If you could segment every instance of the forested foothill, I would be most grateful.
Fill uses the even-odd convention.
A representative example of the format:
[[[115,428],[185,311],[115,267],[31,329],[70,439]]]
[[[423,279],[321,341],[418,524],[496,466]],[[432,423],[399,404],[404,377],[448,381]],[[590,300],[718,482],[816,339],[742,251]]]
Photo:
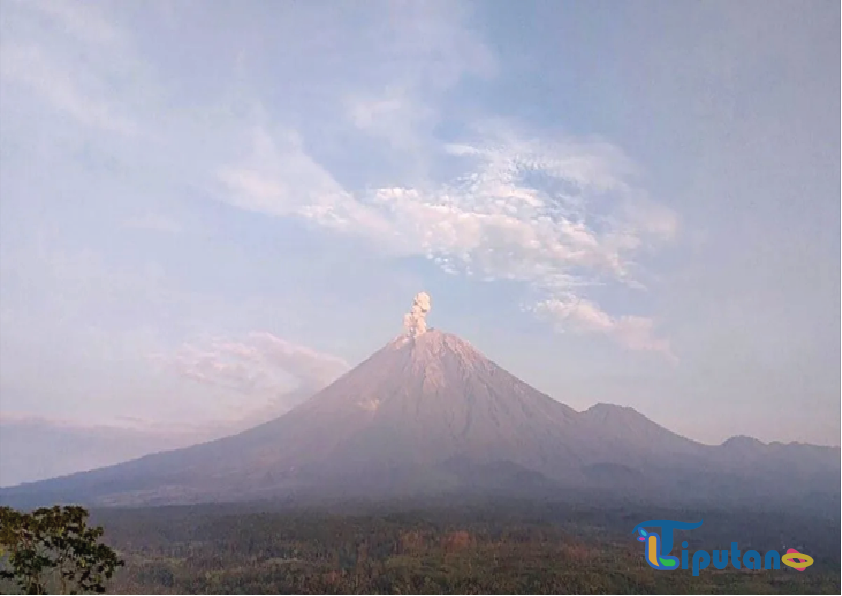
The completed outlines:
[[[383,594],[478,593],[783,594],[840,593],[840,519],[794,511],[787,513],[735,510],[664,509],[641,504],[532,502],[468,499],[457,502],[350,503],[327,506],[260,504],[178,506],[131,509],[103,509],[92,511],[92,519],[106,528],[105,539],[126,562],[109,585],[109,592],[134,594],[377,593]],[[706,569],[694,578],[689,570],[655,571],[644,562],[643,547],[632,532],[635,525],[647,519],[704,520],[702,528],[675,534],[675,555],[682,540],[688,540],[690,550],[727,548],[735,540],[743,551],[795,548],[814,557],[815,564],[802,572],[783,566],[780,570]]]

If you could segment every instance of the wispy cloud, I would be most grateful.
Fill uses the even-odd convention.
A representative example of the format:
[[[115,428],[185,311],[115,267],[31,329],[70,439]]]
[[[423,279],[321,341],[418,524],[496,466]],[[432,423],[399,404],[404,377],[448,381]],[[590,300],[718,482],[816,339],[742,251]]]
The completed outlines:
[[[672,352],[669,341],[656,336],[653,319],[637,316],[622,316],[618,318],[613,317],[589,300],[580,298],[571,293],[561,298],[551,298],[535,304],[531,309],[539,315],[547,317],[562,331],[569,330],[580,333],[597,333],[609,336],[625,347],[635,350],[663,352],[670,360],[677,360]]]
[[[248,210],[275,216],[285,216],[307,212],[314,212],[320,208],[333,211],[347,204],[354,204],[350,196],[323,166],[319,164],[303,150],[299,136],[293,132],[272,136],[266,129],[254,128],[248,138],[244,157],[219,169],[216,175],[224,193],[223,198],[233,205]]]
[[[133,136],[139,133],[139,126],[129,117],[120,113],[120,109],[101,98],[101,94],[87,87],[96,85],[97,81],[83,73],[77,72],[66,64],[60,64],[36,46],[26,45],[2,44],[0,55],[0,75],[7,81],[13,81],[29,87],[59,110],[71,116],[83,124],[100,128],[109,131]]]
[[[194,426],[182,423],[175,424],[164,421],[120,416],[112,418],[107,421],[93,421],[80,417],[51,417],[31,414],[31,413],[5,410],[0,412],[0,425],[14,425],[18,427],[30,426],[35,427],[94,432],[100,431],[119,432],[134,432],[147,434],[151,437],[162,437],[186,434],[206,429],[205,426]]]
[[[161,214],[151,213],[147,213],[143,215],[129,220],[124,224],[130,228],[139,229],[172,234],[182,232],[182,225],[176,220]]]
[[[222,170],[231,187],[231,203],[273,215],[299,217],[316,224],[361,235],[387,251],[428,257],[449,273],[476,276],[488,282],[502,279],[522,282],[543,296],[532,307],[559,326],[575,332],[609,334],[630,349],[669,352],[668,341],[654,337],[654,321],[635,315],[611,316],[582,294],[588,286],[617,283],[642,290],[637,256],[671,241],[677,233],[677,216],[653,201],[635,183],[636,169],[620,149],[604,141],[566,138],[543,140],[490,128],[479,141],[444,144],[439,150],[452,158],[451,166],[462,173],[445,182],[430,181],[425,187],[394,187],[358,192],[343,189],[329,173],[299,149],[283,155],[275,151],[271,136],[259,134],[258,151],[251,164]]]
[[[547,327],[563,333],[557,347],[578,354],[557,370],[547,352],[531,357],[536,383],[569,387],[571,367],[598,360],[598,384],[624,364],[610,343],[671,359],[669,340],[687,365],[670,372],[688,399],[672,400],[674,420],[685,420],[695,393],[766,402],[774,392],[785,410],[796,392],[838,405],[838,378],[831,364],[837,348],[825,322],[834,317],[834,235],[819,231],[838,214],[834,177],[836,141],[822,136],[837,121],[831,100],[834,10],[820,7],[761,11],[674,7],[625,12],[639,26],[616,29],[611,50],[562,21],[540,28],[512,26],[511,11],[455,0],[336,2],[215,3],[158,1],[146,3],[5,0],[0,11],[0,277],[2,407],[105,421],[119,415],[153,421],[178,420],[209,424],[289,403],[279,392],[297,382],[276,365],[268,377],[233,353],[193,370],[217,381],[198,383],[175,371],[151,372],[143,356],[187,344],[212,353],[211,339],[256,347],[249,329],[271,329],[284,337],[307,338],[357,359],[389,332],[389,320],[421,283],[443,302],[483,293],[483,306],[460,320],[466,333],[488,310],[521,307]],[[546,2],[516,9],[527,19],[558,17]],[[605,397],[631,401],[634,391],[618,382]],[[770,77],[783,82],[768,94],[753,82]],[[422,258],[460,279],[443,283]],[[801,365],[810,360],[812,390],[804,392]],[[674,390],[637,388],[652,401]],[[596,29],[611,36],[613,24],[599,17]],[[597,68],[597,76],[584,87],[574,81]],[[514,313],[500,333],[512,332],[520,318]],[[602,68],[605,58],[621,60],[618,68]],[[778,433],[771,417],[764,432]],[[704,234],[705,247],[689,244]]]
[[[282,395],[297,386],[314,391],[322,388],[349,370],[350,366],[341,358],[290,342],[267,332],[253,332],[241,340],[212,338],[194,343],[186,343],[171,355],[155,355],[158,361],[170,360],[180,374],[199,382],[226,388],[245,394],[258,395]]]
[[[258,91],[250,90],[237,104],[253,106],[244,112],[215,99],[186,118],[160,103],[154,120],[125,90],[163,87],[157,76],[130,51],[129,36],[92,11],[77,14],[64,5],[45,5],[41,10],[85,43],[120,46],[119,59],[63,76],[59,53],[13,40],[3,50],[3,80],[27,84],[55,106],[88,126],[125,134],[141,131],[167,141],[158,144],[150,162],[166,177],[205,191],[238,208],[275,217],[292,218],[336,232],[356,236],[387,254],[428,257],[446,272],[489,281],[518,281],[531,296],[529,309],[551,319],[553,325],[573,332],[609,334],[630,349],[668,351],[666,341],[654,335],[655,322],[638,313],[606,313],[589,290],[609,283],[640,290],[647,286],[642,256],[676,237],[677,217],[646,196],[633,161],[611,141],[532,131],[506,120],[487,120],[476,114],[463,114],[462,135],[434,134],[446,94],[466,78],[494,76],[496,66],[491,51],[466,25],[467,15],[460,7],[436,3],[389,5],[389,19],[375,19],[366,25],[367,35],[349,42],[344,16],[305,9],[302,18],[324,21],[325,31],[338,32],[329,49],[337,65],[315,51],[329,38],[290,40],[307,50],[313,72],[331,73],[330,105],[320,98],[316,112],[325,118],[317,129],[339,139],[355,133],[388,143],[390,152],[419,167],[395,167],[372,184],[363,177],[352,182],[355,165],[367,159],[345,146],[344,161],[319,159],[319,139],[306,136],[314,127],[305,119],[297,123],[266,108]],[[105,83],[119,64],[131,66],[138,79],[118,92]],[[352,63],[364,85],[335,69],[346,64],[342,43],[372,59]],[[315,82],[299,69],[300,89],[311,89]],[[586,323],[586,313],[598,313],[605,324]],[[203,144],[192,138],[197,132],[207,135]],[[145,227],[170,227],[148,220]],[[361,42],[369,37],[378,41],[370,47]],[[291,92],[290,106],[302,101]],[[281,60],[278,69],[292,68]]]
[[[83,41],[88,42],[107,45],[120,41],[123,37],[120,29],[116,27],[92,5],[64,0],[12,0],[18,7],[41,14],[49,19],[58,31],[69,33]]]
[[[422,154],[434,140],[432,133],[440,119],[441,97],[467,77],[490,78],[497,72],[496,61],[488,47],[467,24],[470,14],[463,3],[434,1],[423,3],[392,3],[387,6],[391,19],[376,22],[372,32],[376,36],[381,54],[371,72],[379,84],[346,91],[343,96],[346,116],[354,126],[386,142],[403,155],[423,160],[429,157]]]

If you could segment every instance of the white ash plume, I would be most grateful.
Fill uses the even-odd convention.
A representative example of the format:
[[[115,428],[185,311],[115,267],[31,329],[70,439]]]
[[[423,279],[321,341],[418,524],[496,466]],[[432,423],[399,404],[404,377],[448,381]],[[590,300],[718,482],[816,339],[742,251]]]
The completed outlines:
[[[426,324],[425,317],[431,308],[431,300],[430,295],[425,292],[420,292],[415,297],[410,312],[404,315],[404,327],[406,334],[410,337],[416,337],[425,333],[427,329]]]

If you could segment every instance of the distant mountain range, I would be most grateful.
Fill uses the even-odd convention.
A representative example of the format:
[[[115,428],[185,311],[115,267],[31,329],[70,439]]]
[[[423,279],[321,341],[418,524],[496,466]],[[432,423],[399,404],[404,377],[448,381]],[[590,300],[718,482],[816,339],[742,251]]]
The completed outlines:
[[[241,419],[204,422],[196,424],[176,424],[165,429],[148,422],[128,420],[112,424],[98,424],[94,422],[54,420],[35,416],[7,415],[0,414],[0,488],[27,482],[32,482],[112,465],[153,453],[185,447],[235,434],[281,414],[308,398],[320,389],[306,385],[280,394],[266,406],[256,411],[248,411]]]
[[[735,437],[718,446],[703,445],[662,428],[633,409],[602,403],[580,413],[540,392],[508,373],[457,336],[433,330],[414,336],[402,335],[327,387],[279,418],[232,436],[91,471],[0,490],[0,502],[19,504],[75,502],[103,505],[165,504],[289,497],[383,497],[478,493],[549,497],[593,491],[661,502],[786,503],[793,501],[840,507],[840,449],[798,444],[764,444],[752,438]]]

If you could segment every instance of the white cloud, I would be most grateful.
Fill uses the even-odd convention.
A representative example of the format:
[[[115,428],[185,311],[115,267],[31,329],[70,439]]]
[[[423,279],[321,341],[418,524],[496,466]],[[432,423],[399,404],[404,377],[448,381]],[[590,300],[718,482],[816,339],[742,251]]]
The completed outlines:
[[[334,203],[345,195],[344,191],[328,172],[308,156],[303,150],[297,135],[289,134],[284,138],[273,137],[265,130],[256,127],[250,136],[250,146],[247,157],[220,169],[217,174],[219,180],[228,192],[226,197],[232,204],[245,209],[279,216],[290,215],[303,208]]]
[[[468,78],[491,79],[497,74],[496,60],[489,48],[467,24],[470,14],[465,3],[436,0],[422,3],[389,3],[383,7],[390,17],[386,20],[374,19],[371,34],[378,42],[368,66],[368,85],[342,91],[344,114],[349,124],[389,148],[380,158],[390,160],[393,169],[401,169],[404,176],[415,181],[421,180],[429,173],[431,156],[437,144],[434,132],[442,120],[444,97],[458,84]]]
[[[532,310],[542,316],[547,316],[562,329],[569,329],[575,332],[604,334],[611,337],[624,347],[635,350],[661,352],[671,360],[675,360],[668,340],[657,337],[654,332],[654,321],[650,318],[635,316],[612,317],[593,302],[571,294],[564,298],[553,298],[542,301],[535,305]]]
[[[356,127],[373,135],[385,139],[400,149],[417,149],[416,145],[422,126],[431,126],[436,117],[435,111],[416,97],[413,91],[402,86],[392,86],[382,94],[357,95],[346,100],[350,120]]]
[[[644,288],[639,256],[676,236],[677,224],[674,214],[650,201],[637,184],[636,166],[619,148],[604,140],[524,133],[505,121],[463,122],[471,132],[460,139],[436,139],[433,133],[445,93],[466,76],[490,76],[496,68],[488,48],[469,31],[459,10],[451,14],[450,3],[425,3],[423,7],[402,3],[389,18],[368,24],[364,38],[378,39],[370,56],[378,59],[361,70],[365,83],[334,73],[324,56],[312,59],[313,70],[335,74],[336,96],[337,114],[326,130],[335,136],[361,130],[388,141],[400,154],[424,164],[410,178],[395,169],[388,183],[370,187],[341,183],[338,170],[317,159],[304,137],[308,126],[283,118],[263,108],[248,116],[219,105],[187,122],[166,111],[157,121],[173,123],[173,129],[155,131],[169,140],[159,146],[164,155],[186,162],[167,171],[239,208],[278,217],[296,217],[309,224],[360,237],[389,254],[426,256],[448,273],[471,275],[487,281],[512,280],[537,293],[532,307],[560,325],[580,332],[609,333],[631,349],[650,349],[659,343],[645,319],[604,314],[587,295],[588,287],[612,283],[634,288]],[[149,71],[135,63],[128,50],[122,50],[117,61],[69,76],[57,69],[58,55],[33,46],[4,44],[3,79],[26,83],[62,110],[89,126],[131,134],[155,129],[134,102],[125,92],[111,93],[104,81],[124,62],[146,76]],[[68,15],[64,8],[50,11],[87,42],[110,43],[119,35],[96,25],[97,18]],[[266,380],[240,365],[217,366],[214,374],[258,385]],[[346,31],[337,43],[362,44]],[[593,304],[594,312],[586,316],[583,305],[571,310],[570,304]],[[157,89],[155,77],[138,77],[138,81]],[[324,21],[329,30],[341,30],[341,20]],[[330,46],[340,64],[346,65],[341,48]],[[205,143],[190,142],[195,132],[207,135]],[[211,113],[221,119],[208,128],[205,118]],[[252,106],[262,104],[254,94],[243,102]],[[351,167],[366,156],[347,155]],[[307,48],[311,39],[290,42]],[[314,82],[305,73],[303,88]],[[320,12],[304,12],[318,21]]]
[[[604,141],[568,139],[539,141],[512,134],[496,126],[484,129],[485,141],[444,145],[443,150],[463,172],[454,179],[421,187],[392,187],[354,193],[343,189],[328,172],[303,153],[300,145],[282,155],[266,132],[260,134],[249,167],[223,169],[225,179],[234,191],[232,203],[274,215],[299,217],[318,225],[335,228],[365,237],[386,251],[427,256],[448,273],[474,275],[488,281],[502,279],[523,282],[544,296],[533,309],[553,318],[556,324],[576,332],[610,334],[630,349],[669,352],[668,344],[654,336],[651,320],[632,316],[613,318],[580,295],[584,287],[611,282],[642,289],[636,255],[672,239],[678,230],[675,214],[648,199],[635,185],[635,168],[621,150]]]
[[[380,215],[357,200],[337,182],[329,172],[304,152],[297,134],[285,132],[280,138],[271,136],[267,130],[257,127],[252,132],[247,156],[217,169],[216,176],[221,186],[217,194],[221,199],[239,208],[275,216],[297,216],[325,227],[341,230],[368,238],[376,238],[381,242],[393,243],[392,237],[395,232]]]
[[[267,332],[253,332],[241,341],[219,338],[206,339],[197,343],[185,343],[173,356],[157,355],[156,360],[170,360],[180,374],[199,382],[218,386],[248,395],[283,395],[297,386],[314,391],[322,388],[349,370],[349,363],[336,356],[319,352],[277,337]]]
[[[57,109],[71,116],[83,124],[108,131],[132,136],[139,134],[140,130],[137,124],[129,117],[121,113],[119,108],[102,98],[101,90],[95,88],[101,83],[87,73],[78,71],[67,64],[63,64],[34,45],[18,45],[11,43],[5,43],[0,46],[0,77],[5,81],[12,81],[26,86],[34,90]]]

